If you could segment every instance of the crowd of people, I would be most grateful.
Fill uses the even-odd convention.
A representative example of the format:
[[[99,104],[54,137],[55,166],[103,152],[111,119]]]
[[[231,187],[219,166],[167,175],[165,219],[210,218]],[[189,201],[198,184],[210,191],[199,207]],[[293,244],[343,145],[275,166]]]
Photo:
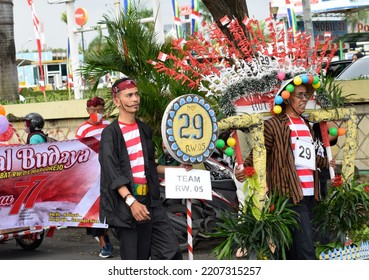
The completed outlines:
[[[119,240],[119,252],[121,259],[182,259],[177,238],[161,202],[159,188],[159,176],[163,176],[166,168],[184,168],[191,170],[192,166],[183,164],[171,157],[163,142],[162,146],[163,152],[156,161],[153,147],[152,132],[149,126],[135,116],[140,108],[140,96],[138,87],[135,81],[129,78],[124,78],[116,81],[112,86],[112,99],[119,112],[118,117],[111,122],[104,118],[105,100],[99,97],[88,99],[85,107],[89,118],[76,129],[75,137],[79,139],[90,136],[101,135],[99,152],[100,174],[100,219],[116,230]],[[277,94],[278,96],[288,85],[293,84],[294,89],[289,98],[282,103],[282,112],[266,120],[264,126],[265,147],[267,152],[266,169],[268,191],[273,191],[289,197],[294,210],[298,213],[297,219],[299,227],[292,230],[293,243],[287,254],[287,259],[315,259],[313,212],[315,203],[327,194],[328,167],[335,166],[334,160],[329,162],[325,150],[317,149],[314,143],[323,141],[318,124],[312,126],[304,116],[307,103],[314,93],[314,88],[309,84],[295,85],[292,79],[283,84]],[[42,131],[45,121],[39,113],[29,113],[25,118],[25,129],[28,134],[27,144],[34,144],[46,142],[46,134]],[[99,257],[104,258],[113,257],[113,249],[107,229],[98,229],[88,228],[86,233],[98,239],[100,248]],[[216,149],[212,156],[234,170],[235,180],[241,187],[246,178],[244,171],[236,165],[234,158],[224,154],[224,149]],[[244,166],[253,166],[253,153],[250,153],[244,161]],[[230,136],[230,131],[222,131],[219,136],[225,143]],[[330,138],[332,146],[336,143],[338,137]],[[312,153],[305,154],[308,150]]]

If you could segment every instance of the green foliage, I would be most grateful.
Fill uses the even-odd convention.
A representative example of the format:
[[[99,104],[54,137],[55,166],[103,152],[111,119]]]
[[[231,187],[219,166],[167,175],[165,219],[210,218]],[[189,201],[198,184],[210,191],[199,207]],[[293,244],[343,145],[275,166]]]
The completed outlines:
[[[322,233],[326,234],[334,245],[335,246],[340,247],[344,246],[347,238],[357,237],[367,235],[367,223],[369,219],[369,196],[367,191],[369,184],[367,183],[359,184],[355,178],[350,181],[346,181],[335,179],[328,190],[328,195],[316,206],[314,222],[317,226],[317,231],[321,238]]]
[[[322,86],[316,90],[317,94],[317,100],[324,109],[335,109],[344,107],[346,99],[350,96],[354,95],[356,94],[351,94],[344,96],[343,95],[343,91],[342,86],[336,83],[335,78],[330,76],[324,77],[326,76],[322,75]]]
[[[298,214],[290,208],[288,203],[289,199],[283,196],[278,196],[272,193],[270,197],[266,198],[264,207],[262,207],[258,219],[254,216],[253,211],[255,204],[251,196],[244,209],[240,209],[239,213],[224,213],[222,222],[218,224],[218,228],[212,236],[224,238],[226,239],[213,250],[218,259],[230,259],[235,255],[237,250],[241,248],[241,251],[247,250],[246,258],[249,259],[252,253],[256,253],[257,259],[286,259],[285,249],[291,245],[292,241],[291,229],[298,226],[296,219]]]
[[[70,92],[70,96],[67,90],[49,90],[51,91],[46,91],[46,94],[47,102],[58,101],[62,101],[69,100],[74,97],[72,96],[74,95],[73,91]],[[45,102],[45,100],[44,95],[42,91],[35,91],[30,89],[24,88],[21,92],[20,94],[25,98],[27,104],[28,103],[38,103]],[[84,98],[89,98],[98,95],[106,99],[106,98],[110,97],[110,90],[108,89],[98,89],[97,91],[87,90],[83,92]]]
[[[359,230],[355,230],[351,233],[351,237],[353,241],[355,244],[359,244],[362,241],[368,241],[369,239],[369,229],[368,224],[366,224]]]
[[[367,75],[361,75],[357,77],[352,80],[368,80],[369,78]]]

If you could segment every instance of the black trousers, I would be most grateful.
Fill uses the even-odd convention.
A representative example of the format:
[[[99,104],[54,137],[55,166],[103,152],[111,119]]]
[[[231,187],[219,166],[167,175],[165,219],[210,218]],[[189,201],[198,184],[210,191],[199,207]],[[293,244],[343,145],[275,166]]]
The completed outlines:
[[[124,228],[120,227],[116,229],[120,240],[120,255],[122,260],[146,260],[151,258],[153,260],[182,260],[183,258],[175,232],[164,208],[162,207],[156,207],[154,208],[149,208],[150,216],[151,217],[150,221],[142,223],[138,223],[136,228]]]
[[[286,255],[287,259],[292,260],[316,260],[315,250],[314,243],[314,229],[312,224],[313,214],[313,208],[315,203],[314,196],[305,196],[303,200],[298,204],[291,208],[299,214],[296,218],[300,227],[299,229],[295,228],[292,233],[293,241],[291,248],[287,250]]]

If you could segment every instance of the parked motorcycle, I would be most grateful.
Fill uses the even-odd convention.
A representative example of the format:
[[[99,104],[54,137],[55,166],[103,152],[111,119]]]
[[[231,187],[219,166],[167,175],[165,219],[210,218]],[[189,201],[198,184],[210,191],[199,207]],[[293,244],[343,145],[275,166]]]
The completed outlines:
[[[211,237],[210,234],[218,227],[217,223],[221,221],[222,217],[222,212],[237,212],[239,209],[239,204],[236,192],[236,186],[232,177],[232,170],[224,163],[213,158],[209,158],[203,163],[206,169],[210,171],[212,191],[212,200],[198,199],[192,199],[191,202],[192,224],[192,246],[194,249],[202,239]],[[161,183],[162,188],[161,189],[163,204],[167,209],[167,213],[175,229],[179,242],[181,250],[184,251],[187,249],[187,235],[187,209],[185,200],[177,199],[165,199],[165,184]]]
[[[32,251],[38,248],[42,243],[45,237],[52,237],[55,231],[60,229],[67,228],[64,226],[34,226],[30,227],[18,228],[11,229],[7,229],[0,231],[0,245],[14,239],[19,246],[25,250]]]

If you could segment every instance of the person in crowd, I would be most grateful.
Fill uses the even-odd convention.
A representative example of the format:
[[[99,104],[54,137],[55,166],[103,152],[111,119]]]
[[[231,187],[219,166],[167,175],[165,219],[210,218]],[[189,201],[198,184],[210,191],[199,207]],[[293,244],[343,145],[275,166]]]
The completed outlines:
[[[181,163],[171,156],[166,147],[164,141],[162,141],[162,154],[159,155],[157,163],[158,163],[158,166],[180,166],[181,164]],[[157,171],[160,173],[162,173],[160,168],[160,170]]]
[[[359,52],[355,53],[352,57],[352,62],[354,62],[363,57],[365,55],[363,54],[364,53]]]
[[[122,260],[144,260],[148,259],[157,260],[183,259],[175,232],[162,204],[160,197],[159,181],[152,140],[152,131],[148,125],[135,117],[140,107],[140,96],[136,82],[127,77],[115,81],[112,87],[112,99],[119,112],[118,117],[108,126],[102,132],[99,154],[99,160],[101,168],[100,201],[100,220],[115,228],[120,240],[120,255]]]
[[[38,144],[47,142],[47,136],[42,130],[45,124],[45,120],[44,119],[40,114],[33,112],[28,114],[24,117],[25,123],[25,132],[28,133],[26,144]]]
[[[293,92],[291,92],[290,97],[281,104],[282,112],[266,120],[264,124],[264,128],[265,146],[267,155],[266,162],[266,175],[268,191],[289,197],[292,208],[299,215],[295,216],[299,226],[292,230],[292,236],[293,242],[290,248],[287,249],[287,259],[302,259],[311,260],[316,259],[314,244],[314,229],[312,223],[314,202],[319,199],[319,191],[317,177],[317,168],[329,168],[329,162],[326,158],[316,155],[314,145],[315,138],[314,133],[309,123],[303,116],[307,103],[314,92],[312,85],[308,83],[303,83],[295,86],[293,78],[284,84],[276,95],[280,95],[287,85],[293,85]],[[238,181],[242,182],[247,178],[242,169],[236,169],[235,174]],[[253,162],[253,156],[252,152],[244,162],[244,166],[252,166]],[[332,167],[335,161],[331,161]]]
[[[103,118],[104,114],[104,110],[105,102],[103,98],[96,96],[92,98],[87,100],[86,105],[86,110],[89,116],[89,118],[78,127],[76,131],[75,138],[80,139],[92,136],[100,135],[102,131],[111,122]],[[109,236],[106,229],[100,228],[86,228],[87,234],[93,237],[98,239],[100,247],[99,257],[104,258],[109,258],[113,257],[113,245],[111,244]]]
[[[84,138],[86,137],[100,135],[102,131],[106,126],[110,124],[110,121],[104,119],[104,110],[105,102],[103,98],[96,96],[86,101],[86,110],[89,116],[89,118],[78,127],[74,136],[78,139]]]

